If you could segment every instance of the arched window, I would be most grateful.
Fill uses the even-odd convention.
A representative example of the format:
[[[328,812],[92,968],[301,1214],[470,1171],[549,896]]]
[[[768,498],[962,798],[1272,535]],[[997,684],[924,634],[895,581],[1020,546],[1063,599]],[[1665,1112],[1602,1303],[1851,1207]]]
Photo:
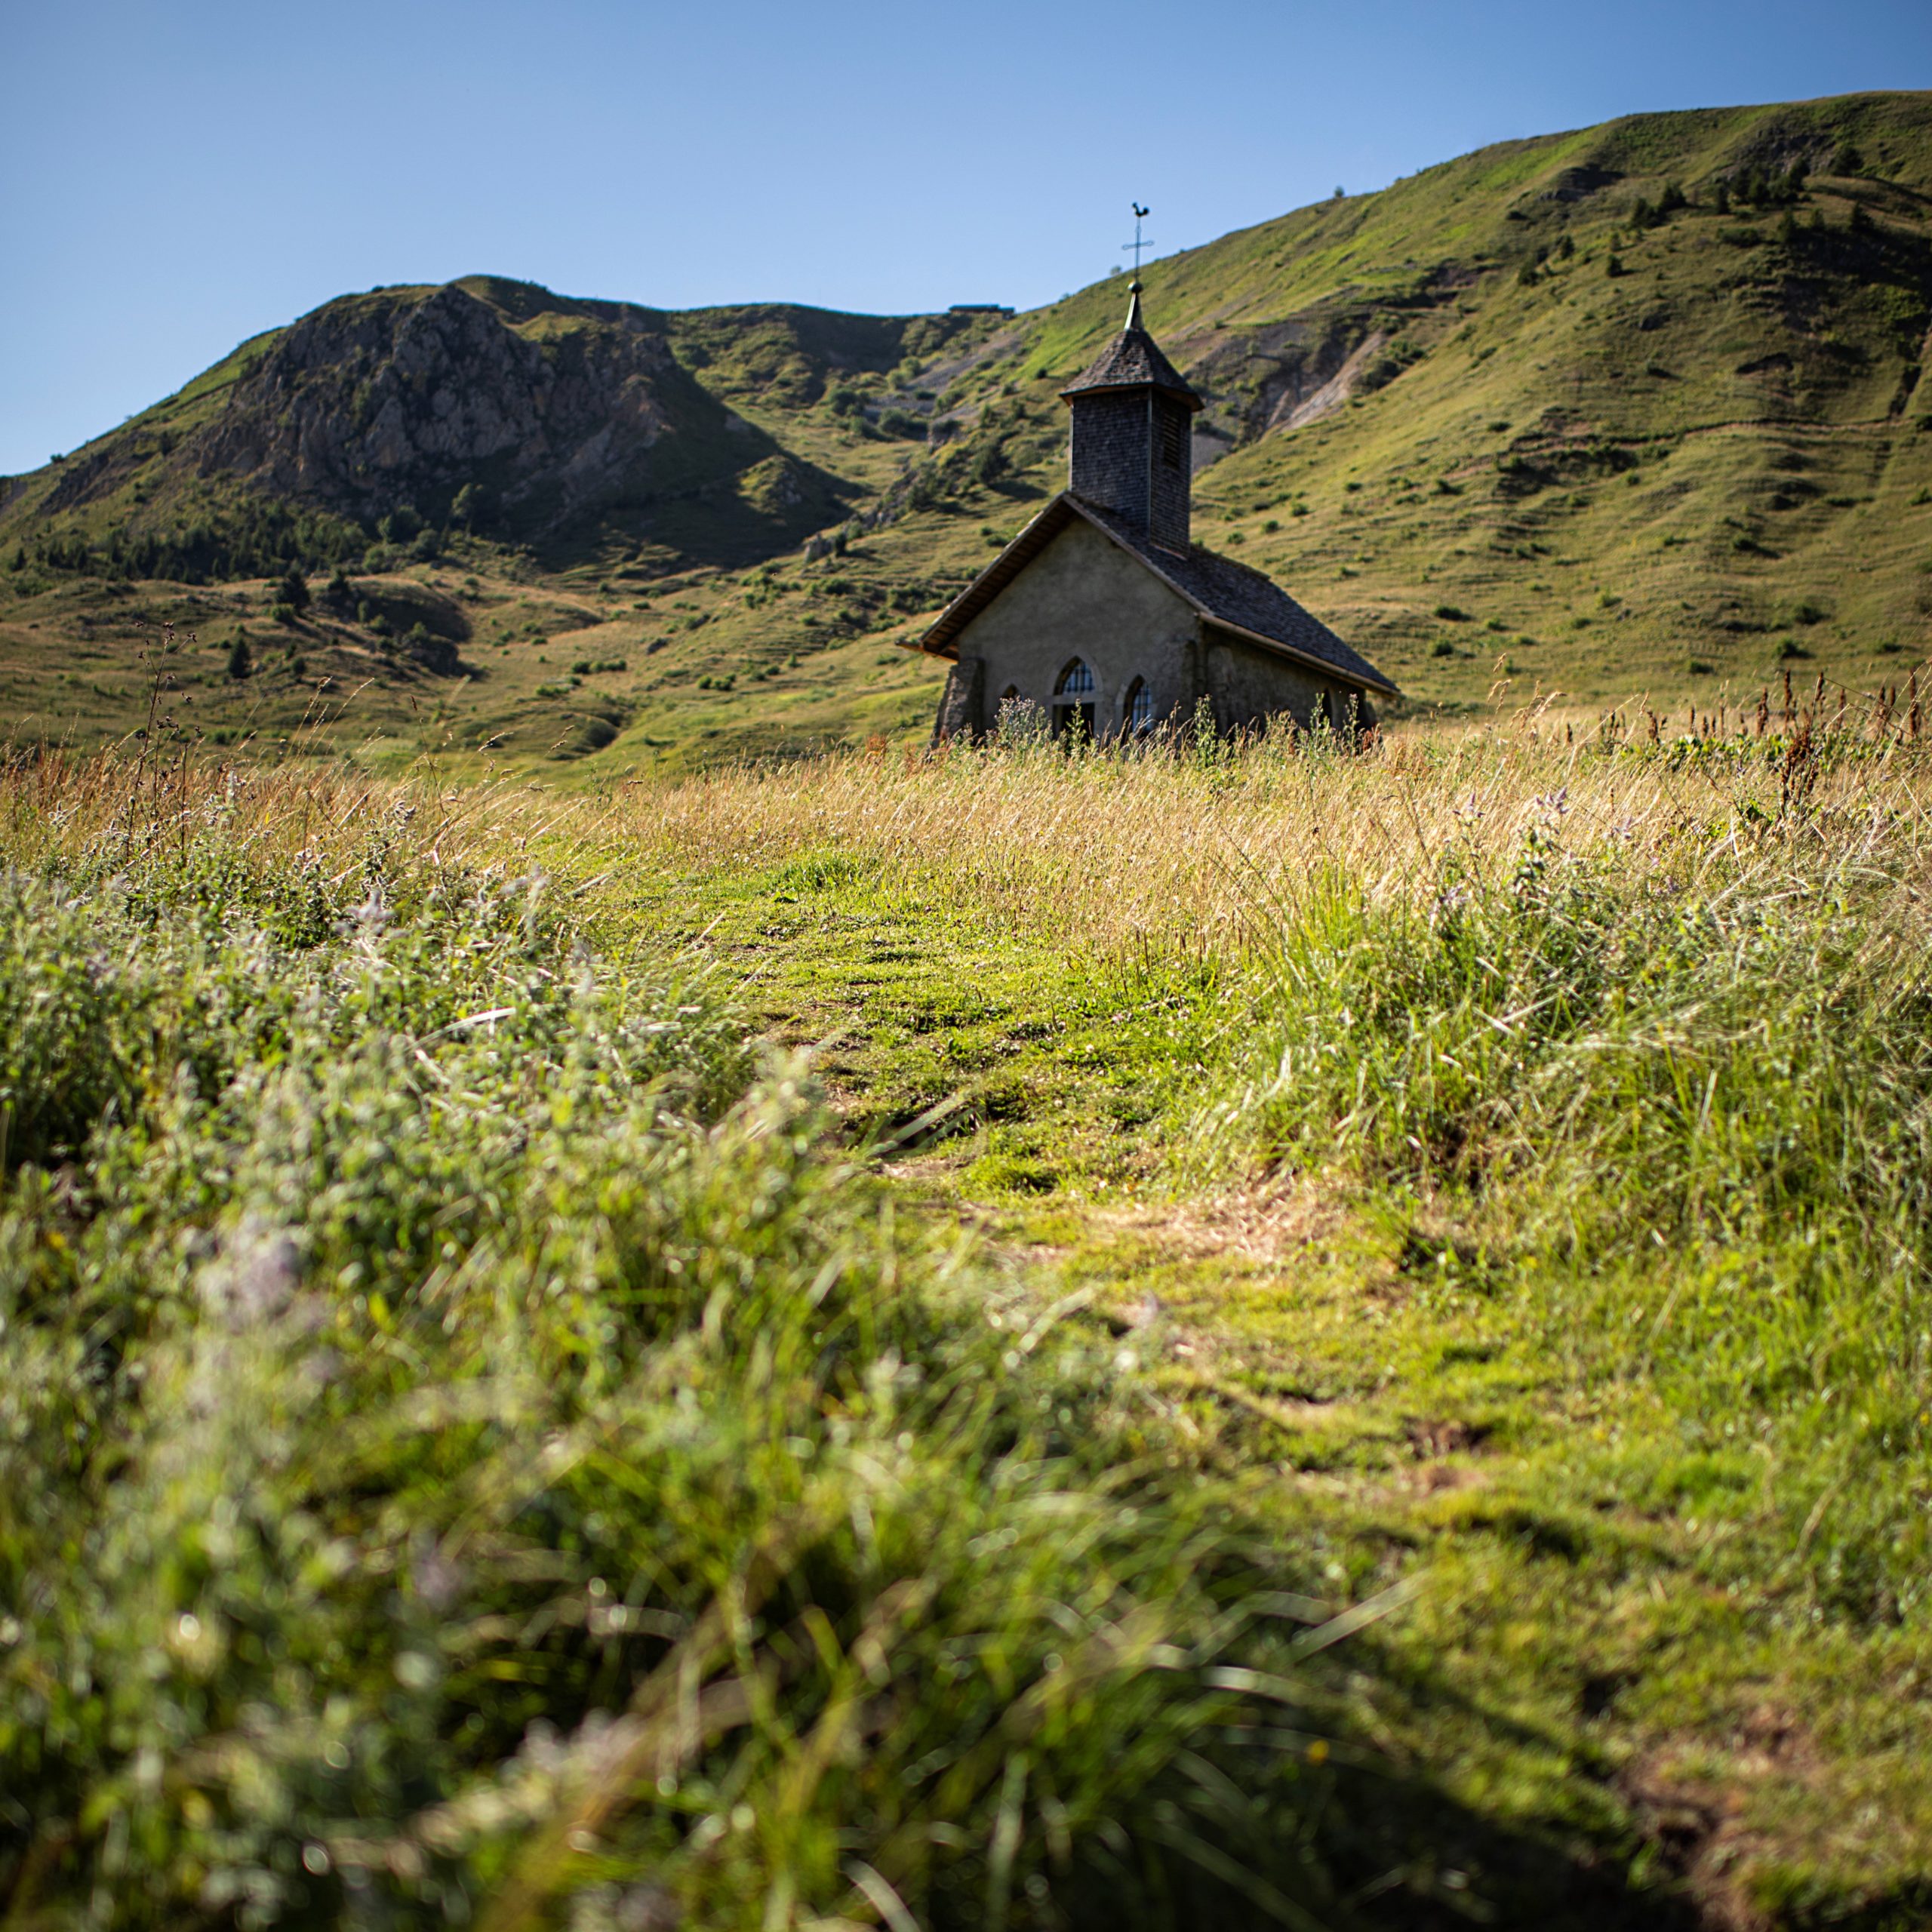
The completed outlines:
[[[1017,685],[1010,684],[1001,694],[1000,701],[1002,705],[1018,703],[1021,697]]]
[[[1155,711],[1151,691],[1143,678],[1137,678],[1131,686],[1124,704],[1123,726],[1127,734],[1134,737],[1146,737],[1152,731]]]
[[[1075,728],[1090,742],[1096,730],[1096,683],[1091,668],[1076,657],[1063,668],[1056,683],[1051,722],[1053,735],[1058,739]]]

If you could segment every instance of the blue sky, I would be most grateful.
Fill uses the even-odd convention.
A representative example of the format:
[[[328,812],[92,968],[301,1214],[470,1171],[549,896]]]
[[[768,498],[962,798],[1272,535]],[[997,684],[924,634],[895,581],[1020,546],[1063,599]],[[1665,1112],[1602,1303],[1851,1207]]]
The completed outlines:
[[[1521,4],[1260,5],[1252,0],[1047,0],[673,7],[623,0],[553,0],[541,8],[487,0],[340,0],[328,7],[121,0],[11,0],[0,96],[7,171],[0,195],[0,474],[30,469],[165,395],[245,337],[349,290],[491,270],[573,292],[677,306],[774,297],[873,312],[910,312],[969,300],[1034,305],[1105,274],[1121,259],[1131,197],[1150,203],[1160,251],[1192,245],[1345,188],[1361,191],[1494,140],[1579,126],[1628,112],[1932,85],[1932,8],[1922,0],[1635,0],[1613,10]]]

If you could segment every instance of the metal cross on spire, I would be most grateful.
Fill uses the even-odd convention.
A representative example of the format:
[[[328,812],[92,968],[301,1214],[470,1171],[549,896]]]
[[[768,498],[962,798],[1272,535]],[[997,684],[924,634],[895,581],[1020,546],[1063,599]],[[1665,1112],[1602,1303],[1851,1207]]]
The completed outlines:
[[[1145,247],[1154,245],[1143,240],[1141,223],[1150,211],[1149,208],[1135,202],[1130,204],[1136,220],[1135,237],[1131,244],[1121,245],[1124,248],[1131,247],[1134,253],[1134,279],[1138,284],[1142,252]]]

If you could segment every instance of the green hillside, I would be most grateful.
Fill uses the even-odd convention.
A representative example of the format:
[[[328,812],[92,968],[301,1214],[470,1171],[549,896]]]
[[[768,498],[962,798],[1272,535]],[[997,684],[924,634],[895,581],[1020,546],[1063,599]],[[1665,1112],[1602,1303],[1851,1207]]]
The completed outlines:
[[[345,298],[245,346],[171,398],[48,468],[0,486],[0,705],[21,734],[91,740],[138,724],[153,701],[186,734],[278,740],[299,730],[413,755],[426,743],[613,771],[924,729],[935,668],[897,649],[1060,480],[1065,423],[1055,391],[1119,325],[1121,285],[1104,283],[1030,315],[863,318],[776,305],[672,314],[478,278]],[[1932,96],[1899,94],[1649,116],[1484,149],[1367,195],[1336,198],[1158,263],[1147,272],[1150,322],[1209,403],[1197,440],[1197,538],[1267,569],[1401,682],[1417,712],[1482,703],[1500,674],[1582,707],[1647,694],[1662,709],[1734,705],[1784,669],[1873,689],[1918,661],[1932,606],[1932,412],[1918,383],[1932,310]],[[273,616],[274,581],[292,564],[306,572],[313,601]],[[141,652],[159,622],[195,635],[169,657]],[[236,635],[245,635],[252,675],[229,675]]]

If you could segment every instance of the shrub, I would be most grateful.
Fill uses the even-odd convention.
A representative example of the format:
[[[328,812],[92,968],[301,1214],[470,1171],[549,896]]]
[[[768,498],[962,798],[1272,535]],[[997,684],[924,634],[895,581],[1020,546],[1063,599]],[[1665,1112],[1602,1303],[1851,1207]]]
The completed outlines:
[[[232,681],[245,681],[251,675],[252,661],[249,644],[245,633],[238,632],[230,645],[226,660],[226,674]]]
[[[299,565],[291,565],[275,584],[272,596],[278,605],[287,607],[294,614],[306,611],[310,604],[310,592],[306,575]]]
[[[1470,614],[1460,608],[1448,603],[1441,603],[1435,607],[1433,615],[1441,620],[1460,623],[1471,622]]]

